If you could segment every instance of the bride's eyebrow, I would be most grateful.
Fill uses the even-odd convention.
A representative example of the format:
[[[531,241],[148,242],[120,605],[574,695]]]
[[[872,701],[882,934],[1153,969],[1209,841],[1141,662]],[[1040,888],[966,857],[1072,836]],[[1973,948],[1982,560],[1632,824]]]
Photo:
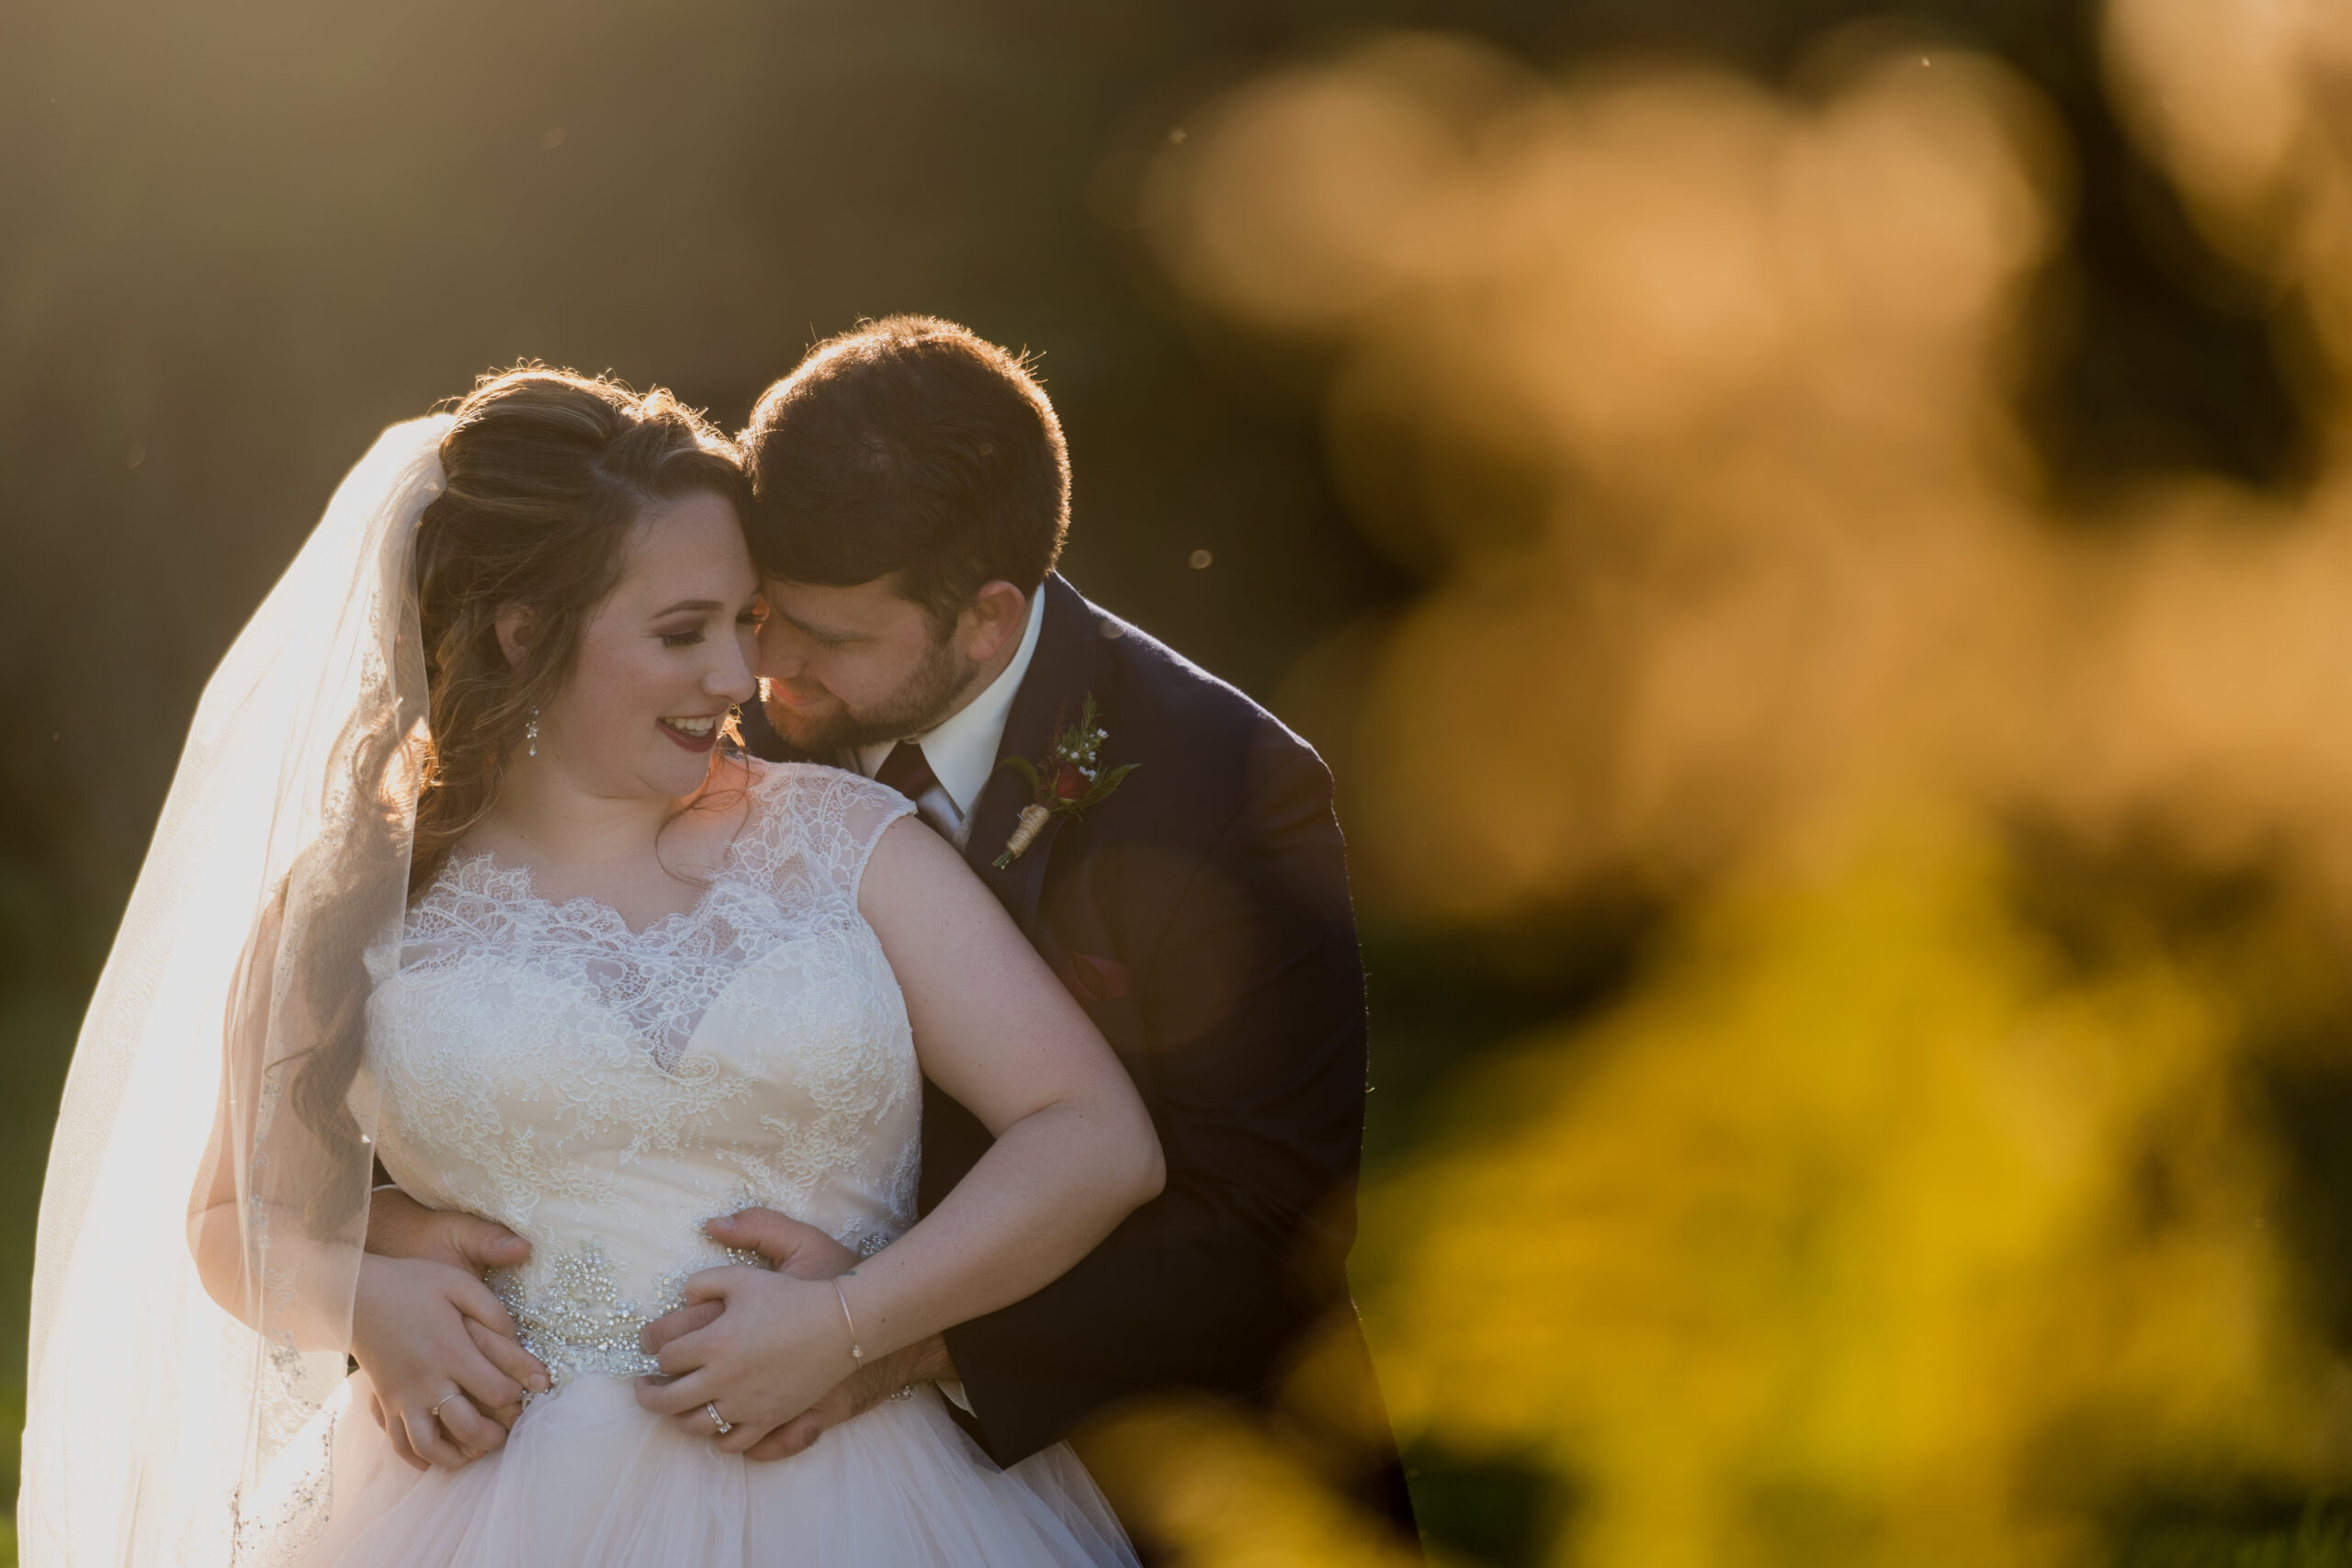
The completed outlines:
[[[654,613],[650,618],[658,619],[664,616],[684,612],[707,613],[723,607],[716,600],[695,599],[678,602]]]

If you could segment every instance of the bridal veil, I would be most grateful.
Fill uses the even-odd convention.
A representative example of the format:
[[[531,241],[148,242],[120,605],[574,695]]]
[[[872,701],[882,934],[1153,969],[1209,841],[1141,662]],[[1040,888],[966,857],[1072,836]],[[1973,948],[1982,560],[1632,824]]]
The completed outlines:
[[[18,1524],[20,1561],[32,1568],[256,1563],[298,1539],[322,1498],[326,1459],[288,1446],[342,1377],[372,1168],[375,1107],[359,1045],[371,973],[389,962],[404,910],[426,694],[411,573],[418,517],[442,485],[437,446],[452,421],[437,416],[390,428],[341,484],[320,524],[208,683],[143,867],[79,1036],[50,1158],[39,1222]],[[192,1249],[201,1236],[212,1264],[201,1276]]]

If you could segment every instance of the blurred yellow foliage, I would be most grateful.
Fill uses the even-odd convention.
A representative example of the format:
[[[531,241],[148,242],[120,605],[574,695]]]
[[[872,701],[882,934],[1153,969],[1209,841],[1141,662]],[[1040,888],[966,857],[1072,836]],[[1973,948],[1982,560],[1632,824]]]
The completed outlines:
[[[1626,875],[1684,899],[1684,934],[1627,1006],[1597,1025],[1534,1039],[1464,1097],[1453,1139],[1368,1196],[1369,1306],[1399,1428],[1466,1451],[1541,1457],[1579,1499],[1559,1561],[1611,1564],[2086,1562],[2134,1489],[2219,1478],[2320,1490],[2349,1481],[2345,1377],[2298,1304],[2266,1213],[2276,1179],[2259,1121],[2240,1102],[2255,994],[2275,965],[2187,973],[2154,946],[2093,977],[2069,969],[2008,903],[1997,823],[2023,814],[2093,843],[2150,829],[2218,861],[2264,847],[2290,865],[2339,932],[2352,927],[2352,471],[2340,389],[2352,375],[2352,173],[2340,107],[2352,76],[2352,14],[2332,0],[2115,0],[2105,34],[2119,110],[2229,256],[2309,304],[2312,408],[2328,451],[2309,493],[2278,501],[2185,479],[2120,499],[2103,530],[2058,514],[2010,408],[2040,339],[2032,288],[2066,244],[2067,150],[2032,88],[1994,61],[1939,48],[1847,49],[1804,96],[1656,62],[1551,82],[1458,39],[1401,34],[1250,83],[1203,109],[1149,173],[1140,211],[1171,277],[1200,306],[1323,357],[1333,470],[1367,533],[1430,584],[1397,620],[1343,638],[1342,769],[1369,895],[1423,921],[1478,931]],[[1238,1437],[1160,1478],[1191,1562],[1361,1561],[1322,1503],[1268,1508],[1262,1535],[1234,1529],[1244,1498],[1313,1488],[1264,1438]]]
[[[1123,1517],[1147,1521],[1156,1537],[1172,1544],[1181,1563],[1221,1568],[1299,1568],[1317,1564],[1350,1564],[1356,1568],[1413,1568],[1414,1560],[1328,1493],[1312,1469],[1253,1424],[1228,1411],[1148,1409],[1132,1414],[1090,1442],[1085,1458],[1093,1473],[1122,1500]]]
[[[1631,1007],[1579,1041],[1539,1040],[1466,1097],[1456,1139],[1371,1197],[1373,1258],[1392,1272],[1379,1303],[1385,1383],[1401,1424],[1469,1451],[1540,1452],[1586,1486],[1590,1506],[1563,1560],[1619,1564],[2074,1562],[2088,1555],[2096,1510],[2132,1481],[2250,1471],[2317,1484],[2341,1458],[2343,1382],[2292,1312],[2264,1211],[2267,1171],[2233,1090],[2228,1024],[2210,995],[2152,958],[2086,985],[2024,932],[2001,898],[1998,859],[1962,839],[1893,833],[1834,872],[1725,891]]]

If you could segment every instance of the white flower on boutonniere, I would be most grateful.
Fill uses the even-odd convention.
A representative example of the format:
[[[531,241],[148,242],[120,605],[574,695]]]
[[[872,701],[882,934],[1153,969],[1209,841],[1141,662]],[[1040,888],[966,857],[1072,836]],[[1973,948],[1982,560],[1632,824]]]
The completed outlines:
[[[1030,783],[1034,800],[1021,810],[1016,826],[993,866],[1002,870],[1027,850],[1054,815],[1066,814],[1076,818],[1108,797],[1138,764],[1127,763],[1103,773],[1100,761],[1101,749],[1109,733],[1098,724],[1096,702],[1091,693],[1085,699],[1078,724],[1057,729],[1046,755],[1035,761],[1019,757],[1006,758],[1001,766],[1017,769]]]

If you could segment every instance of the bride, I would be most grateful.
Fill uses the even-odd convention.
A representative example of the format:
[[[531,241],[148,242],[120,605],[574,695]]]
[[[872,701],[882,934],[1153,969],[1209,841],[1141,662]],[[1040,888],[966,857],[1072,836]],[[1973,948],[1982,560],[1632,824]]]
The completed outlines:
[[[737,525],[734,449],[669,396],[533,368],[486,378],[451,414],[394,427],[363,460],[208,687],[161,823],[75,1052],[40,1214],[18,1540],[26,1564],[999,1564],[1128,1563],[1134,1557],[1088,1476],[1064,1449],[1001,1472],[954,1426],[931,1385],[900,1392],[794,1461],[754,1464],[741,1451],[863,1364],[1035,1292],[1080,1258],[1161,1182],[1154,1130],[1115,1058],[991,897],[897,793],[831,768],[759,764],[721,745],[732,706],[751,695],[758,581]],[[498,1411],[478,1359],[419,1371],[403,1337],[428,1303],[414,1269],[363,1254],[376,1164],[417,1200],[499,1221],[531,1246],[486,1292],[453,1270],[446,1298],[484,1323],[505,1312],[545,1374],[521,1415]],[[775,1359],[757,1392],[721,1386],[680,1341],[656,1364],[638,1348],[645,1321],[757,1283]],[[705,1234],[705,1222],[755,1204],[795,1215],[863,1256],[836,1280],[753,1274]],[[918,1223],[913,1214],[922,1075],[979,1114],[997,1142],[962,1184]],[[449,1441],[493,1415],[512,1434],[480,1458]]]

